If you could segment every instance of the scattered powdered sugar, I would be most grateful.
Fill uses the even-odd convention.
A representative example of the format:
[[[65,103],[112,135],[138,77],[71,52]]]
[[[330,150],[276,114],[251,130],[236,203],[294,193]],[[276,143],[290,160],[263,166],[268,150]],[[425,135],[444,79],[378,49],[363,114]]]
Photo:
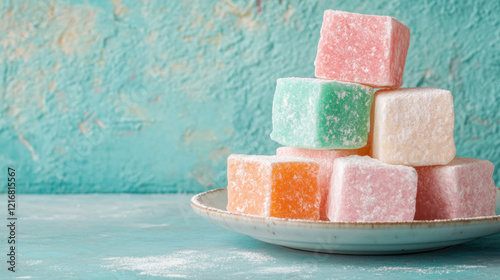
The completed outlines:
[[[419,267],[390,267],[386,266],[373,269],[372,271],[377,272],[389,272],[396,271],[404,273],[415,273],[428,275],[433,274],[441,275],[445,274],[454,273],[461,273],[465,272],[469,269],[485,268],[487,266],[463,265],[454,265],[452,266],[447,266],[441,267],[443,266]]]
[[[272,265],[277,259],[263,253],[247,251],[240,251],[236,249],[231,249],[223,252],[221,257],[215,257],[211,254],[204,253],[203,251],[191,250],[178,251],[168,255],[141,257],[112,257],[102,259],[105,263],[102,267],[108,269],[118,270],[137,271],[139,275],[176,278],[191,278],[195,272],[200,274],[213,272],[214,270],[223,271],[233,264],[240,263],[246,263],[250,265],[259,265],[268,264]],[[279,273],[281,272],[272,270],[268,273]]]
[[[105,268],[119,270],[138,271],[140,275],[144,275],[166,277],[172,277],[173,274],[180,278],[185,275],[176,273],[181,272],[189,273],[189,268],[190,263],[194,269],[193,261],[181,256],[152,256],[150,257],[144,257],[140,258],[132,257],[118,257],[106,258],[103,260],[110,263],[102,266]]]
[[[253,252],[236,252],[237,255],[252,263],[256,264],[260,264],[268,262],[273,261],[276,259],[274,258],[269,256],[261,253]]]
[[[279,266],[277,267],[272,267],[260,269],[257,271],[256,272],[260,274],[285,274],[302,272],[304,269],[304,267],[298,266]]]
[[[27,266],[32,266],[37,265],[43,263],[43,261],[41,260],[26,260],[26,262],[25,262]]]
[[[471,268],[485,268],[488,266],[480,265],[456,265],[457,268],[462,268],[466,269]]]

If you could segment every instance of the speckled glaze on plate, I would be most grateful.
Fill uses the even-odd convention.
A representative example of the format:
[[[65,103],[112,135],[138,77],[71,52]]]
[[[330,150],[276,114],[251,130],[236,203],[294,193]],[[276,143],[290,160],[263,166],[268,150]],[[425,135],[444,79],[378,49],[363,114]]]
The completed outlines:
[[[463,243],[485,236],[500,233],[500,190],[497,187],[497,216],[449,220],[421,221],[390,223],[379,222],[373,223],[352,223],[319,221],[293,220],[244,215],[226,211],[227,199],[227,190],[223,188],[205,192],[194,196],[191,200],[191,205],[195,212],[206,218],[215,224],[225,228],[254,238],[265,242],[302,250],[329,253],[364,255],[402,254],[429,251]]]

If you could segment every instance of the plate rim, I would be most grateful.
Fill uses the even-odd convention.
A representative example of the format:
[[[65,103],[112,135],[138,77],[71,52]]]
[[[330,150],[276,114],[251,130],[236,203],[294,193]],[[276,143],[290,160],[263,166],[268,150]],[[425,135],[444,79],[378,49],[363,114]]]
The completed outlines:
[[[240,221],[243,219],[253,222],[267,223],[289,225],[307,225],[312,227],[327,228],[351,228],[365,228],[369,227],[370,229],[391,227],[414,228],[427,228],[439,226],[449,226],[462,225],[480,222],[492,222],[490,223],[500,222],[500,215],[465,218],[434,220],[405,221],[401,222],[337,222],[317,220],[319,221],[312,220],[292,219],[269,217],[265,217],[231,212],[208,206],[201,202],[201,198],[210,194],[220,192],[226,189],[226,187],[211,190],[196,194],[191,199],[190,203],[193,209],[199,214],[203,212],[214,214]],[[497,195],[500,191],[500,188],[497,188]]]

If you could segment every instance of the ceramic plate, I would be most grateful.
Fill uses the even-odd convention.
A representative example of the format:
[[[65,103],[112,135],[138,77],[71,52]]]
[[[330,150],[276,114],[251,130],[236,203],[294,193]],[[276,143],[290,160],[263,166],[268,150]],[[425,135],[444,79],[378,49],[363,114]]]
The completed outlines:
[[[302,250],[330,253],[370,255],[397,254],[412,253],[433,250],[470,241],[485,236],[500,233],[500,189],[497,189],[497,216],[447,220],[421,221],[390,223],[381,222],[365,223],[354,223],[280,219],[238,214],[226,211],[227,199],[227,190],[222,188],[195,195],[191,200],[192,209],[215,224],[236,232],[247,235],[265,242]]]

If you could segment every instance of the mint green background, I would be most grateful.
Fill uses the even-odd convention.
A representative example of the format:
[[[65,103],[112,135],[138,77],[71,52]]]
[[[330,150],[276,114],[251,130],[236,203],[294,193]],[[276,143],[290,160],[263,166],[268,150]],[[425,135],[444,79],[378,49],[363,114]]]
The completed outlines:
[[[454,96],[456,119],[455,137],[459,156],[488,159],[500,167],[500,16],[500,1],[487,0],[451,1],[262,1],[262,12],[258,12],[257,1],[199,1],[109,0],[51,1],[7,0],[0,3],[0,155],[1,169],[10,166],[17,168],[18,191],[37,193],[100,192],[195,192],[225,185],[225,159],[230,153],[272,154],[278,145],[270,140],[272,100],[276,79],[280,77],[313,77],[314,61],[323,11],[329,9],[393,16],[408,26],[412,33],[403,86],[425,86],[450,89]],[[500,186],[500,172],[495,172],[495,181]],[[1,184],[0,191],[6,191],[6,184]],[[1,173],[0,180],[5,181],[6,174]]]

